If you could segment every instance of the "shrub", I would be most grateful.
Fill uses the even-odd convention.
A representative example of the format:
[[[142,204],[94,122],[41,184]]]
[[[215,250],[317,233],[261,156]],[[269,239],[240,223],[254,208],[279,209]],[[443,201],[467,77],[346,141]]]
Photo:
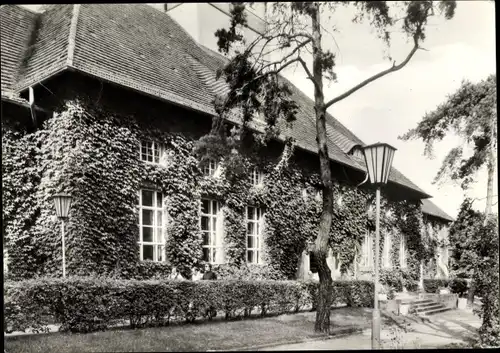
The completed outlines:
[[[466,298],[467,294],[468,287],[467,280],[463,278],[455,278],[450,281],[449,285],[451,293],[458,294],[460,299],[461,298]]]
[[[450,280],[446,279],[423,279],[424,291],[427,293],[439,293],[439,289],[447,288],[450,282]]]
[[[384,285],[389,289],[389,293],[394,292],[392,291],[400,292],[403,290],[403,286],[402,275],[401,271],[397,269],[382,269],[380,272],[380,283]]]
[[[218,279],[227,279],[250,280],[285,280],[285,277],[277,270],[271,267],[253,264],[244,264],[239,267],[231,264],[222,264],[214,267],[214,272],[216,272]]]
[[[6,282],[4,288],[4,326],[6,330],[24,331],[28,328],[38,331],[47,330],[47,325],[55,322],[61,324],[61,331],[82,332],[89,332],[106,329],[120,321],[128,320],[131,327],[159,326],[166,325],[173,319],[186,319],[189,313],[198,318],[204,317],[205,310],[211,307],[218,312],[225,312],[226,319],[247,316],[256,309],[260,314],[296,312],[313,302],[318,288],[318,282],[280,281],[265,280],[261,281],[236,280],[200,281],[142,280],[132,280],[100,277],[70,277],[65,279],[57,278],[43,278],[14,282]],[[335,281],[333,287],[334,303],[345,303],[349,306],[358,307],[371,307],[373,303],[373,283],[368,281]]]

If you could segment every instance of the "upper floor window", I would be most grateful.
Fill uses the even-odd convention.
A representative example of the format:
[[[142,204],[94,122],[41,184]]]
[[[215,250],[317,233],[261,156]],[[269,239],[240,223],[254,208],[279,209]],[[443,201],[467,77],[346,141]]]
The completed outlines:
[[[140,260],[165,261],[165,234],[166,214],[163,204],[164,200],[162,193],[152,190],[141,189],[139,196],[139,234],[140,256]]]
[[[203,260],[210,263],[219,263],[223,262],[223,230],[221,227],[222,221],[219,201],[207,199],[202,199],[200,225],[203,236],[202,248],[203,252]]]
[[[214,159],[209,159],[203,166],[202,170],[204,175],[207,176],[217,177],[220,173],[220,163]]]
[[[250,263],[258,264],[262,263],[262,254],[263,230],[263,226],[264,214],[262,208],[252,207],[247,207],[247,262]]]
[[[140,160],[151,163],[160,164],[165,150],[163,144],[159,143],[155,141],[146,140],[141,141],[140,154]]]
[[[253,168],[251,173],[252,183],[253,186],[262,186],[264,181],[264,174],[261,170],[257,168]]]
[[[373,257],[372,245],[373,239],[369,233],[366,233],[363,242],[361,250],[360,259],[359,263],[360,267],[364,267],[368,268],[372,267]]]

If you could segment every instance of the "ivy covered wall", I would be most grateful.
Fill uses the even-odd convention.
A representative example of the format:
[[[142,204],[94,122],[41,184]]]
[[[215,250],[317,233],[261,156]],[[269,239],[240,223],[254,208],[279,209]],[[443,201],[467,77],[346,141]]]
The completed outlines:
[[[152,187],[166,195],[168,219],[166,250],[168,261],[185,273],[202,258],[199,224],[200,197],[205,196],[219,200],[224,213],[225,262],[238,266],[245,262],[246,236],[245,205],[260,207],[265,210],[264,257],[265,263],[287,278],[295,278],[301,254],[316,234],[321,205],[315,196],[322,186],[313,164],[307,164],[293,152],[293,145],[265,148],[251,141],[244,153],[243,163],[235,167],[227,159],[225,171],[220,178],[203,178],[193,143],[209,129],[209,119],[198,120],[195,113],[175,108],[170,111],[148,105],[149,113],[145,114],[140,102],[99,86],[89,89],[73,84],[69,90],[64,84],[52,89],[54,93],[42,97],[42,102],[57,113],[34,132],[27,133],[2,124],[2,143],[11,147],[2,160],[4,207],[3,227],[9,253],[11,275],[16,278],[44,275],[61,276],[61,254],[60,223],[54,218],[55,212],[50,196],[61,191],[71,193],[74,199],[66,234],[67,270],[69,274],[99,273],[132,276],[139,261],[138,194],[141,187]],[[355,187],[354,183],[338,178],[334,191],[341,200],[335,209],[331,232],[330,245],[342,264],[341,272],[354,272],[355,258],[366,231],[374,228],[374,220],[367,215],[367,206],[373,203],[373,191]],[[382,217],[381,249],[383,249],[383,235],[386,230],[408,235],[410,277],[418,278],[418,260],[428,257],[421,232],[422,214],[418,202],[389,202],[382,197],[382,210],[392,209],[392,217]],[[168,152],[165,166],[146,164],[139,160],[140,141],[145,138],[164,143]],[[264,188],[252,188],[249,172],[256,165],[265,172]],[[395,260],[399,258],[399,236],[394,236],[392,246]]]

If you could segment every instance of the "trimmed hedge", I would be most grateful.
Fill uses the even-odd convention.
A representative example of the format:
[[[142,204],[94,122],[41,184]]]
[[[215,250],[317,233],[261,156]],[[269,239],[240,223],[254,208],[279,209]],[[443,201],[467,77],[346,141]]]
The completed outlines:
[[[263,316],[269,313],[281,314],[298,311],[315,302],[314,297],[317,291],[318,282],[220,280],[214,281],[127,280],[108,278],[82,277],[71,277],[66,279],[52,278],[45,278],[14,282],[6,282],[4,286],[4,330],[23,331],[29,328],[36,332],[47,331],[47,325],[57,321],[61,326],[60,331],[89,332],[106,329],[128,319],[130,327],[163,326],[173,320],[186,319],[191,315],[195,318],[203,318],[207,308],[212,308],[219,312],[224,312],[226,319],[249,316],[255,310]],[[374,290],[372,281],[335,281],[333,287],[334,303],[343,303],[355,307],[372,307]]]
[[[423,279],[424,292],[429,293],[439,293],[439,290],[444,288],[448,288],[450,281],[449,279]]]
[[[451,293],[458,294],[460,299],[461,298],[465,298],[467,296],[468,286],[467,280],[463,278],[455,278],[450,281],[449,286]]]

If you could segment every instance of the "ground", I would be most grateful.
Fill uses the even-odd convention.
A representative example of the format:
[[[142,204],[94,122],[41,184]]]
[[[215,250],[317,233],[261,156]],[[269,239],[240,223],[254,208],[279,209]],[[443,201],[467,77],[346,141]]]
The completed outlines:
[[[205,323],[133,330],[121,329],[85,334],[65,334],[55,333],[43,335],[22,335],[16,336],[8,335],[4,338],[5,348],[8,353],[22,352],[31,353],[53,352],[144,351],[195,351],[218,350],[299,350],[322,349],[371,349],[370,337],[371,317],[371,308],[341,308],[332,310],[332,332],[343,336],[334,338],[313,333],[315,313],[307,312],[295,314],[227,322],[219,320],[209,323]],[[398,327],[393,319],[382,316],[382,337],[385,347],[437,347],[454,342],[461,342],[467,334],[471,334],[481,323],[471,312],[452,311],[433,317],[431,322],[421,323],[411,321],[413,332],[399,335],[400,346],[389,342],[390,337],[395,337]],[[289,344],[302,341],[306,343]]]

